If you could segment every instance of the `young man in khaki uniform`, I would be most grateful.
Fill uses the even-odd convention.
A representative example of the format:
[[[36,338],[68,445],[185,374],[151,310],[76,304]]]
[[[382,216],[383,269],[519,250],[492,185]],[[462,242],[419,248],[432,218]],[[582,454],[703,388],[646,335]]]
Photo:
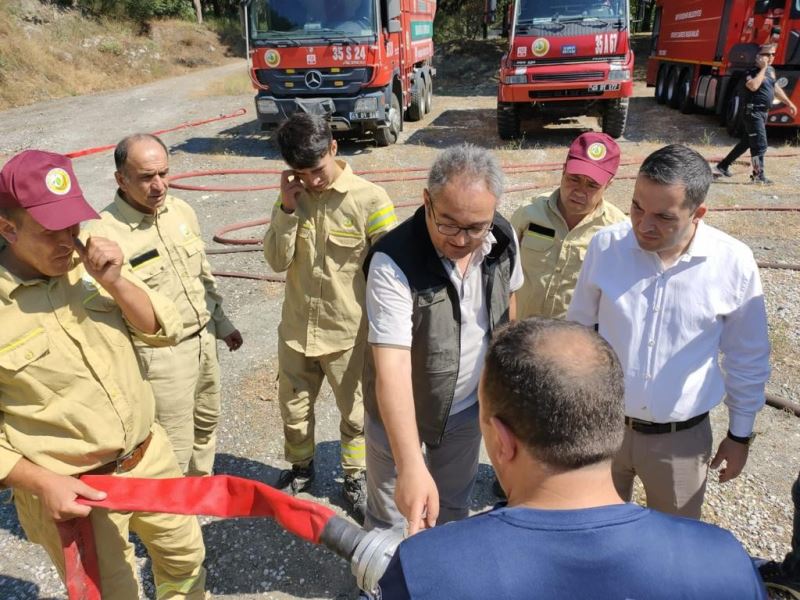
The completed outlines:
[[[216,339],[222,339],[232,352],[242,345],[242,337],[224,313],[220,296],[207,259],[196,214],[187,203],[168,194],[168,151],[159,138],[146,134],[134,134],[122,140],[115,150],[116,178],[119,188],[113,202],[100,213],[101,221],[94,221],[87,227],[86,235],[100,235],[118,242],[133,272],[151,288],[171,300],[179,311],[183,325],[183,335],[175,347],[157,348],[134,342],[146,378],[151,384],[156,400],[156,419],[166,430],[182,471],[190,475],[207,475],[212,473],[216,446],[216,429],[220,414],[220,378]]]
[[[63,580],[65,575],[64,555],[55,522],[90,515],[97,544],[101,591],[104,600],[129,600],[139,596],[134,549],[128,540],[128,531],[135,531],[150,552],[158,598],[204,598],[205,572],[202,566],[205,551],[198,521],[194,517],[146,513],[117,513],[76,503],[79,497],[102,501],[106,494],[81,482],[79,474],[114,474],[121,477],[169,478],[181,475],[163,429],[154,423],[154,401],[150,387],[144,382],[130,338],[155,346],[174,344],[181,333],[180,318],[171,302],[147,289],[126,267],[118,244],[96,236],[83,246],[75,241],[81,221],[99,216],[86,203],[67,157],[33,150],[14,156],[0,172],[0,337],[0,486],[12,487],[19,520],[29,539],[44,546]]]
[[[565,317],[589,242],[594,234],[603,227],[627,219],[623,212],[603,198],[617,171],[620,158],[620,149],[611,137],[601,133],[588,132],[581,135],[571,143],[562,174],[560,188],[536,198],[529,204],[521,207],[512,216],[511,221],[520,242],[522,264],[525,282],[517,294],[517,316],[522,319],[532,316],[560,318]]]
[[[273,208],[271,224],[264,239],[265,259],[275,272],[287,271],[287,281],[279,333],[279,397],[284,425],[286,459],[293,467],[281,473],[276,487],[295,493],[308,488],[314,477],[314,404],[324,377],[328,378],[341,414],[341,460],[344,472],[344,497],[358,518],[363,518],[366,500],[365,471],[364,419],[361,383],[366,328],[364,312],[365,280],[361,267],[365,256],[378,237],[395,226],[397,221],[391,200],[383,189],[355,175],[347,163],[335,159],[337,147],[327,123],[322,118],[297,112],[278,130],[277,139],[283,157],[290,168],[282,173],[280,197]]]

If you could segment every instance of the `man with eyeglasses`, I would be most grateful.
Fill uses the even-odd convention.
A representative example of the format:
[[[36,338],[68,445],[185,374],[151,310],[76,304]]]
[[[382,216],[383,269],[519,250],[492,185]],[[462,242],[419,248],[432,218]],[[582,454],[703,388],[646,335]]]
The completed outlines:
[[[741,139],[722,161],[717,164],[714,170],[715,176],[733,177],[729,167],[747,150],[750,150],[752,169],[750,178],[753,183],[768,184],[773,183],[765,176],[764,160],[768,145],[766,126],[768,112],[773,103],[774,97],[786,105],[793,118],[798,110],[782,89],[776,83],[776,74],[773,65],[777,46],[773,44],[765,44],[759,47],[755,66],[747,72],[745,83],[745,91],[742,97],[744,104],[744,131]]]
[[[484,357],[492,331],[515,316],[514,292],[523,285],[516,238],[510,224],[495,210],[503,191],[503,173],[497,161],[488,151],[465,143],[440,153],[429,174],[423,204],[413,216],[378,242],[365,261],[370,348],[365,358],[364,391],[368,482],[366,525],[367,529],[403,526],[407,521],[408,533],[466,517],[477,472],[481,436],[478,421],[477,389]]]

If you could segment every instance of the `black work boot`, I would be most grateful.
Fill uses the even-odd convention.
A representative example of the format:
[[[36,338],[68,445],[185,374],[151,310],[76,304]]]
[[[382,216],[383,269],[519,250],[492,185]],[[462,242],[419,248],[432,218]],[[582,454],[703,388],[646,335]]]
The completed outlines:
[[[314,465],[313,460],[305,467],[293,465],[291,469],[282,470],[274,486],[275,487],[286,493],[294,495],[309,489],[315,478]]]
[[[729,178],[733,176],[728,166],[721,162],[712,169],[713,176],[723,176]]]
[[[366,472],[362,471],[352,475],[345,475],[342,490],[343,497],[352,516],[362,525],[365,517],[367,496],[366,479]]]
[[[764,165],[764,160],[763,156],[752,156],[751,161],[752,167],[751,182],[764,185],[770,185],[774,183],[765,176]]]

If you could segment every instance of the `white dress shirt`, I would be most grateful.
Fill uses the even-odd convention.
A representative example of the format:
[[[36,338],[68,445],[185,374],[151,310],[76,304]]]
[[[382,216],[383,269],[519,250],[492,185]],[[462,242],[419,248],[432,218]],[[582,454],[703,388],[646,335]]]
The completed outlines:
[[[489,319],[480,265],[496,241],[495,237],[489,232],[482,245],[475,249],[463,276],[449,259],[440,257],[454,287],[459,291],[461,319],[461,346],[458,377],[450,414],[456,414],[477,402],[477,388],[489,339]],[[368,340],[372,344],[405,347],[410,348],[412,344],[412,324],[413,300],[408,280],[395,262],[386,253],[376,252],[371,261],[367,282],[366,302],[369,325]],[[518,241],[513,235],[516,253],[510,285],[512,293],[522,287],[523,277],[520,265]]]
[[[625,374],[625,412],[627,416],[658,423],[683,421],[708,411],[724,399],[729,411],[729,429],[734,435],[747,436],[752,432],[756,414],[764,404],[764,388],[770,372],[766,313],[759,272],[751,251],[746,245],[701,221],[687,251],[669,269],[664,267],[657,253],[641,250],[629,221],[610,226],[596,233],[590,244],[566,318],[590,326],[598,325],[598,331],[616,351]]]

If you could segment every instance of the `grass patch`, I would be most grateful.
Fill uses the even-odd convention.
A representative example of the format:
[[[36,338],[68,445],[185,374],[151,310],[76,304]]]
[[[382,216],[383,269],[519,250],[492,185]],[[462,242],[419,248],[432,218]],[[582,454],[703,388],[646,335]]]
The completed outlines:
[[[213,82],[204,90],[197,95],[202,96],[230,96],[253,95],[254,89],[249,76],[243,68],[242,71],[228,76],[223,79]]]
[[[76,10],[58,8],[52,4],[24,0],[0,0],[0,110],[56,98],[132,86],[159,78],[183,74],[195,68],[225,64],[237,51],[225,44],[217,30],[230,30],[226,35],[232,39],[232,24],[214,23],[209,27],[177,19],[154,20],[143,27],[141,23],[118,18],[91,17]]]

